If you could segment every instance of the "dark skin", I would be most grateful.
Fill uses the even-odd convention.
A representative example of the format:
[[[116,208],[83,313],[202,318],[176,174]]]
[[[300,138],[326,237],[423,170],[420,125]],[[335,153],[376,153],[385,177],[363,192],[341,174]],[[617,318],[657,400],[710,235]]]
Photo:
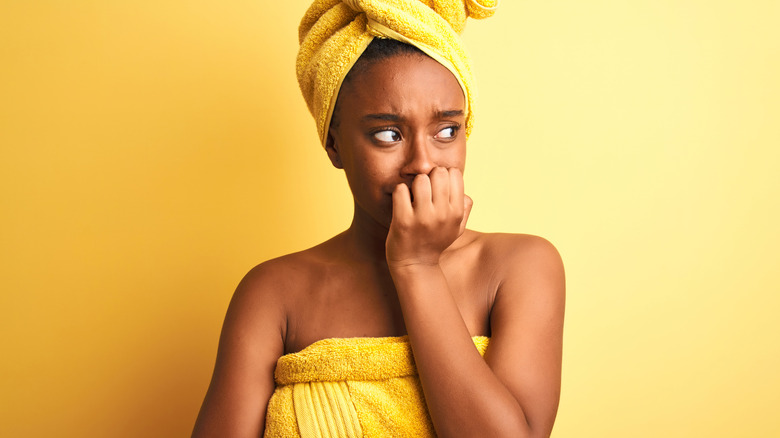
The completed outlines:
[[[345,172],[355,201],[353,221],[348,230],[313,248],[266,262],[250,271],[239,286],[231,302],[224,325],[214,375],[192,436],[255,437],[263,434],[266,408],[274,389],[273,373],[277,359],[285,353],[297,352],[316,341],[336,337],[376,337],[408,335],[431,418],[438,436],[544,437],[550,435],[559,401],[564,303],[564,273],[559,254],[549,242],[536,236],[480,233],[465,229],[472,203],[464,193],[463,174],[466,153],[464,99],[460,86],[447,69],[423,55],[400,55],[371,64],[343,86],[326,146],[331,163]],[[476,351],[471,336],[492,336],[485,359]]]

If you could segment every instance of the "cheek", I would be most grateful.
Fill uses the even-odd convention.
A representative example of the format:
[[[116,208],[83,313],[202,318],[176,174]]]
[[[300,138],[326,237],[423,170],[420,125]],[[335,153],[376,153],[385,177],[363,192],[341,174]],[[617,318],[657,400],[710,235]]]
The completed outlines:
[[[438,159],[437,164],[442,167],[451,168],[457,168],[463,171],[465,167],[466,153],[465,140],[462,144],[452,145],[452,147],[443,150]]]
[[[387,191],[387,187],[391,184],[392,176],[386,168],[369,159],[357,159],[349,168],[345,168],[346,177],[353,193],[357,196],[375,198],[381,197],[383,193]]]
[[[378,151],[369,151],[365,155],[358,157],[356,170],[361,173],[366,180],[376,183],[381,183],[397,176],[403,161],[401,154],[395,154]]]

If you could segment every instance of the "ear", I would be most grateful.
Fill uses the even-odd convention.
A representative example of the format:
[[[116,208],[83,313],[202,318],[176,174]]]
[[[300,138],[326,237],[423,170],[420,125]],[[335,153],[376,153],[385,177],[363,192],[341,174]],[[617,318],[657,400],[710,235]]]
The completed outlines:
[[[333,166],[338,169],[343,169],[343,165],[338,149],[335,138],[335,134],[332,128],[328,132],[326,139],[326,143],[325,148],[329,158]]]

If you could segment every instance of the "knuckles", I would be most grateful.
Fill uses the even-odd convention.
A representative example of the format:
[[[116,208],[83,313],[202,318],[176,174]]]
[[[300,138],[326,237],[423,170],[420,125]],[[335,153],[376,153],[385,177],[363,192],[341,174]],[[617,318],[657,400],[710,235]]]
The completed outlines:
[[[422,174],[416,175],[410,184],[402,183],[408,187],[410,196],[404,209],[394,210],[388,243],[396,254],[419,254],[444,251],[462,232],[464,219],[471,205],[471,199],[463,193],[461,199],[454,201],[445,196],[454,187],[453,178],[461,177],[459,169],[449,169],[442,167],[436,167],[428,175]]]

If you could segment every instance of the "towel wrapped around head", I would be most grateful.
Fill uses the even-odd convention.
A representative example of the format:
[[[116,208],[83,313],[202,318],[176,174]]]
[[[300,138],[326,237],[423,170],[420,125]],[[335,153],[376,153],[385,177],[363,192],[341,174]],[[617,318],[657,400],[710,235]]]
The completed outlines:
[[[315,0],[302,19],[299,29],[300,46],[296,67],[299,84],[310,111],[314,117],[322,145],[325,146],[328,130],[339,90],[346,75],[372,40],[376,37],[393,39],[415,46],[451,71],[462,87],[466,103],[466,136],[470,134],[473,123],[474,83],[468,58],[461,44],[459,36],[468,17],[481,19],[491,16],[499,4],[496,0]]]

